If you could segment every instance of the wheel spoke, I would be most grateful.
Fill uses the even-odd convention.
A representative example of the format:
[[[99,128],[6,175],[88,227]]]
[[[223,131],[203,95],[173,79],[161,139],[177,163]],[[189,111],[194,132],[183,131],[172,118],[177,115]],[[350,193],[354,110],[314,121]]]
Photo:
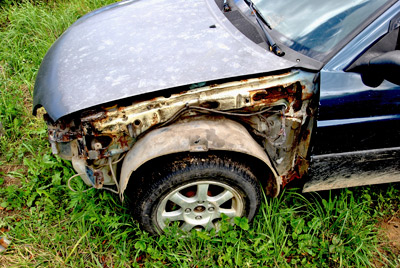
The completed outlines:
[[[196,199],[198,201],[206,201],[208,198],[208,192],[209,184],[199,184],[198,186],[197,184],[197,188]]]
[[[221,218],[221,213],[225,214],[229,218],[233,218],[237,216],[243,215],[245,211],[243,197],[237,190],[226,183],[209,180],[201,180],[182,185],[171,190],[167,195],[163,197],[157,207],[156,218],[156,222],[161,231],[170,223],[179,222],[179,228],[185,232],[189,232],[193,229],[200,229],[209,231],[214,228],[218,228],[218,222]]]
[[[181,209],[175,211],[169,212],[164,211],[162,214],[163,221],[166,222],[168,219],[170,223],[171,222],[175,221],[184,220],[183,215],[183,210]]]
[[[196,225],[190,224],[192,223],[184,222],[186,223],[182,224],[181,229],[184,231],[188,232]]]
[[[233,195],[230,191],[226,190],[224,191],[218,195],[214,197],[211,197],[210,196],[209,201],[215,202],[218,206],[220,206],[233,197]]]
[[[220,207],[219,212],[221,215],[222,213],[231,218],[236,216],[236,210],[234,209],[225,209],[221,208]]]
[[[180,193],[178,192],[174,193],[169,199],[171,201],[183,208],[188,204],[192,202],[190,198],[186,197]]]

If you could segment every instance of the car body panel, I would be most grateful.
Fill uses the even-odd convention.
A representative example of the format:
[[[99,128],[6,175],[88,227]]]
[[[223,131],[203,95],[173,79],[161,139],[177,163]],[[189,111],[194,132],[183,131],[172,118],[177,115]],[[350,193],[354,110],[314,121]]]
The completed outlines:
[[[252,42],[235,28],[223,15],[212,0],[193,1],[177,0],[173,1],[163,0],[145,0],[123,2],[95,12],[80,19],[65,32],[53,45],[44,58],[37,77],[34,93],[34,111],[42,105],[54,121],[66,115],[105,103],[160,90],[213,80],[247,75],[264,73],[291,68],[296,64],[273,54]]]
[[[316,110],[316,88],[313,83],[314,73],[296,70],[287,73],[223,83],[218,85],[206,86],[174,94],[167,98],[162,96],[132,103],[126,106],[118,105],[98,109],[74,119],[64,117],[56,122],[47,119],[49,138],[54,153],[65,159],[72,160],[73,166],[87,184],[97,188],[115,183],[110,172],[117,168],[117,164],[128,151],[152,150],[142,140],[146,137],[153,137],[152,132],[156,133],[168,130],[167,126],[176,124],[182,121],[187,122],[195,121],[207,115],[225,116],[240,123],[250,131],[253,136],[247,135],[249,145],[258,143],[264,149],[269,161],[254,149],[252,154],[246,145],[241,150],[237,147],[226,144],[220,148],[211,145],[209,150],[220,150],[242,152],[262,160],[271,171],[277,183],[286,184],[293,179],[302,176],[308,167],[307,155],[311,137],[313,122],[312,117]],[[156,157],[162,150],[161,156],[169,153],[186,152],[189,148],[179,145],[179,138],[174,138],[177,144],[173,147],[161,148],[147,153]],[[135,167],[120,175],[125,187],[128,179],[126,174],[138,169],[143,162],[129,165],[130,157],[124,160],[123,166]],[[215,139],[222,140],[229,140],[223,132],[214,131],[216,136],[206,138],[208,143],[213,144]],[[278,191],[268,191],[273,195]]]
[[[281,183],[281,177],[276,173],[272,163],[264,150],[251,136],[244,126],[237,122],[221,117],[217,117],[203,118],[199,117],[198,119],[185,121],[151,131],[138,141],[126,155],[121,171],[120,182],[119,186],[120,190],[121,199],[131,177],[132,173],[145,163],[161,156],[184,152],[206,152],[210,150],[219,151],[229,151],[248,155],[260,160],[265,164],[264,170],[271,170],[271,173],[265,172],[263,174],[266,178],[260,178],[260,181],[268,182],[271,175],[275,178],[266,188],[266,194],[275,198],[279,193]]]
[[[318,134],[315,146],[314,154],[321,154],[338,153],[400,146],[400,86],[386,81],[376,88],[366,86],[363,82],[359,73],[345,71],[346,69],[366,51],[385,35],[388,33],[392,20],[399,14],[400,4],[398,1],[366,28],[331,59],[322,69],[320,73],[320,103],[318,121]],[[390,49],[395,49],[397,37]]]
[[[46,108],[49,138],[54,153],[73,162],[74,168],[88,185],[99,189],[106,185],[116,184],[118,192],[121,196],[128,183],[135,180],[135,172],[146,162],[158,157],[182,152],[220,150],[243,153],[261,160],[273,176],[278,188],[307,173],[311,155],[310,144],[314,143],[314,154],[322,155],[314,158],[317,165],[311,175],[322,179],[325,188],[335,180],[346,188],[352,184],[341,181],[349,173],[357,185],[370,172],[376,156],[386,163],[399,154],[394,150],[375,152],[359,150],[399,146],[400,139],[389,140],[393,130],[399,136],[399,86],[384,82],[378,89],[365,86],[359,74],[346,69],[382,36],[387,32],[391,21],[400,8],[398,1],[374,21],[356,36],[333,57],[322,68],[323,63],[312,60],[307,64],[301,63],[306,56],[296,57],[299,52],[287,50],[286,57],[279,57],[249,39],[232,24],[213,0],[186,1],[138,0],[118,3],[93,12],[81,18],[64,33],[51,48],[44,59],[38,74],[34,94],[34,112],[40,105]],[[225,132],[221,119],[241,127],[243,134],[236,145]],[[221,140],[230,141],[226,147],[204,146]],[[200,147],[190,143],[196,133],[202,137]],[[368,155],[368,169],[359,169],[364,162],[359,155]],[[234,9],[236,15],[252,16],[252,12]],[[243,136],[249,139],[254,151],[245,146]],[[365,148],[360,145],[365,139],[369,142]],[[336,176],[334,170],[341,167],[340,174]],[[199,120],[203,120],[201,129],[197,129]],[[207,138],[212,131],[218,135]],[[269,194],[275,196],[278,190]],[[345,162],[342,166],[340,156]]]
[[[399,17],[400,3],[397,2],[350,42],[325,65],[320,73],[320,100],[318,126],[313,142],[314,148],[309,174],[309,179],[303,188],[303,192],[318,191],[366,185],[396,182],[400,181],[400,167],[399,163],[400,147],[400,86],[386,81],[376,87],[371,87],[364,84],[360,73],[352,72],[350,66],[354,65],[355,61],[362,58],[382,40],[392,34],[388,47],[380,46],[372,52],[378,55],[396,49],[399,45]]]
[[[400,181],[400,147],[394,148],[385,148],[381,149],[351,152],[314,156],[311,165],[309,176],[311,179],[306,182],[303,188],[303,192],[309,192],[344,188],[367,185],[398,182]]]

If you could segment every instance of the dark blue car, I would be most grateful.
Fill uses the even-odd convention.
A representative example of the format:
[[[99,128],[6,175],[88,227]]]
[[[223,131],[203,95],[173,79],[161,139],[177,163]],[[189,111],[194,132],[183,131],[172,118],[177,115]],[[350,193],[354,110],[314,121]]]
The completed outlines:
[[[131,0],[114,4],[87,14],[70,27],[50,48],[40,67],[34,90],[34,114],[39,107],[45,107],[49,138],[53,153],[71,161],[77,173],[67,183],[73,191],[73,180],[78,176],[90,187],[112,191],[120,195],[121,201],[127,196],[133,214],[149,232],[156,233],[163,230],[169,223],[177,222],[183,230],[216,228],[222,213],[232,218],[236,216],[254,217],[260,204],[262,188],[267,195],[274,197],[291,181],[299,179],[306,181],[304,192],[371,184],[400,181],[399,155],[400,143],[400,2],[377,0],[282,1],[216,0]]]

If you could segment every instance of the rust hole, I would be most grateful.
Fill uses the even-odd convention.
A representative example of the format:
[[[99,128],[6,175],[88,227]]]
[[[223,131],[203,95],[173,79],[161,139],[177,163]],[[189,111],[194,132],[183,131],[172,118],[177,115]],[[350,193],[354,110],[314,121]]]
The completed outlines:
[[[264,99],[267,99],[268,97],[268,93],[266,92],[259,92],[255,94],[252,97],[253,101],[260,101]]]
[[[134,121],[134,125],[136,126],[140,126],[141,124],[141,120],[137,119]]]
[[[213,109],[215,109],[219,107],[220,105],[221,104],[217,101],[210,101],[202,103],[199,105],[204,108]]]
[[[91,145],[91,148],[94,150],[98,150],[99,148],[103,149],[108,147],[111,143],[112,142],[112,138],[108,136],[97,136],[93,138],[87,138],[87,143],[88,141]]]

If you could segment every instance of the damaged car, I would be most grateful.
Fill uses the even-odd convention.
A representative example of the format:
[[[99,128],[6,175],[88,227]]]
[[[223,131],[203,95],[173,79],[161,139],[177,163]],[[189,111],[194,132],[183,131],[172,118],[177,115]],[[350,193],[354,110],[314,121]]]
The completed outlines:
[[[216,228],[221,216],[254,218],[264,193],[275,198],[292,180],[305,179],[304,192],[371,184],[400,181],[399,157],[400,139],[400,2],[389,0],[323,1],[215,0],[131,0],[113,4],[87,14],[74,23],[51,47],[44,58],[37,76],[34,91],[34,115],[40,107],[44,107],[52,153],[71,161],[77,174],[67,181],[80,177],[89,187],[113,191],[123,200],[128,197],[133,215],[147,231],[156,234],[174,222],[183,230]]]

